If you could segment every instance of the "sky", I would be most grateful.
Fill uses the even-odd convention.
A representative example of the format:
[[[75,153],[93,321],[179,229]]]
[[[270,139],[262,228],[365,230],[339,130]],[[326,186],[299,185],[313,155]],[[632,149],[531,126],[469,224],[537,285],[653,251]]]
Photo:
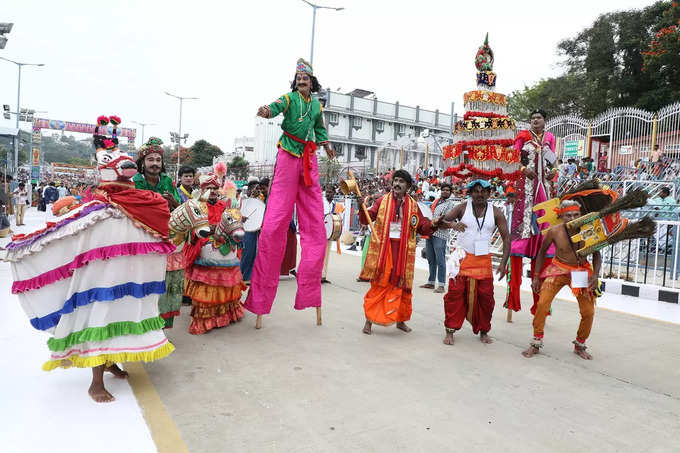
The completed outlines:
[[[254,119],[258,106],[270,102],[288,90],[298,57],[309,59],[313,10],[301,0],[216,1],[126,1],[103,3],[75,0],[51,1],[1,0],[0,22],[15,22],[7,44],[0,56],[22,62],[44,63],[45,67],[25,67],[22,71],[21,107],[47,111],[48,119],[93,123],[100,114],[121,116],[124,127],[136,127],[131,121],[156,124],[145,128],[145,136],[159,136],[169,145],[169,132],[178,130],[180,102],[163,92],[200,99],[184,101],[182,131],[189,134],[189,143],[203,138],[227,151],[232,150],[234,138],[254,135]],[[462,95],[475,87],[474,56],[487,31],[495,57],[498,91],[507,94],[561,72],[556,47],[559,41],[573,36],[593,22],[601,13],[650,6],[651,0],[496,1],[464,2],[445,0],[316,0],[320,5],[346,8],[341,11],[317,10],[313,71],[323,86],[346,92],[358,87],[372,91],[381,100],[450,113],[452,101],[457,113],[463,113]],[[0,60],[0,103],[16,108],[17,66]],[[0,119],[0,126],[13,127],[14,121]],[[138,126],[137,146],[141,145],[141,131]]]

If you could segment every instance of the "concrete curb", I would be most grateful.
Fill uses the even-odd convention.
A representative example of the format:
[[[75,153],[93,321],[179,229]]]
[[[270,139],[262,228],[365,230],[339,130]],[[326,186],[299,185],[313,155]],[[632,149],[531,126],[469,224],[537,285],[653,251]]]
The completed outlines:
[[[625,295],[662,302],[678,304],[680,300],[680,291],[668,288],[661,288],[657,286],[641,284],[637,284],[616,279],[601,279],[602,291],[608,293],[621,295]]]

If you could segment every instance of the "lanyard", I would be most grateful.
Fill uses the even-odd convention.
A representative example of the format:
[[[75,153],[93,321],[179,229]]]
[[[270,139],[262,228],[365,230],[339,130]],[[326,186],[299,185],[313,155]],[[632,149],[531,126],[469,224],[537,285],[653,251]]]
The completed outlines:
[[[475,211],[474,204],[472,205],[473,217],[474,217],[479,229],[480,234],[481,234],[484,224],[485,221],[488,208],[488,201],[487,203],[483,214],[483,218],[481,224],[480,223],[477,216],[476,215]]]

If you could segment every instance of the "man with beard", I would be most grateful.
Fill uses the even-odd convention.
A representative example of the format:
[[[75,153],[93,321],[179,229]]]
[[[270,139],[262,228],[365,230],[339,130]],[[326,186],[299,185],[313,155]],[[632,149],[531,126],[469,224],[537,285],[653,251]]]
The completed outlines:
[[[323,121],[322,108],[318,100],[311,95],[321,89],[310,64],[299,58],[296,67],[295,79],[291,87],[292,91],[283,95],[273,102],[258,109],[257,115],[266,118],[272,118],[280,114],[285,115],[282,124],[283,134],[278,143],[278,153],[259,242],[250,287],[245,306],[250,311],[258,315],[256,327],[261,327],[261,315],[269,313],[278,287],[280,265],[282,261],[286,244],[286,234],[296,205],[301,235],[302,254],[297,274],[298,289],[295,301],[295,309],[301,310],[310,307],[317,307],[317,324],[320,324],[321,288],[321,273],[326,242],[318,164],[315,152],[318,146],[323,146],[330,158],[334,157]]]
[[[160,194],[168,203],[169,208],[171,212],[181,203],[181,198],[172,180],[165,172],[163,157],[162,140],[152,136],[139,150],[137,163],[138,169],[138,173],[132,178],[136,189],[149,190]]]
[[[165,172],[163,157],[162,140],[152,136],[139,150],[137,163],[138,171],[132,179],[136,189],[147,190],[160,194],[166,201],[171,212],[181,204],[181,198],[172,180]],[[174,317],[179,316],[184,293],[184,268],[181,252],[169,254],[167,258],[166,276],[165,280],[166,292],[160,296],[158,302],[160,315],[165,321],[165,328],[172,328],[174,321]]]
[[[506,219],[501,208],[493,206],[489,201],[491,186],[487,180],[478,179],[468,183],[467,188],[470,200],[457,205],[443,219],[458,221],[451,228],[459,232],[458,242],[466,253],[460,264],[458,273],[454,278],[449,280],[449,289],[444,298],[446,337],[443,342],[447,345],[454,345],[454,332],[460,329],[465,319],[469,321],[475,334],[480,333],[480,342],[487,344],[493,342],[488,333],[491,328],[491,317],[495,306],[492,263],[490,248],[493,232],[498,229],[503,241],[503,254],[497,270],[500,279],[504,278],[511,246]]]
[[[412,331],[404,322],[410,319],[412,311],[412,288],[415,260],[416,234],[431,235],[439,226],[439,218],[431,222],[423,216],[415,200],[407,194],[413,180],[407,171],[401,169],[394,172],[392,179],[392,191],[375,202],[367,212],[373,221],[374,230],[361,274],[362,279],[370,280],[371,287],[364,297],[365,324],[363,333],[371,335],[373,323],[386,326],[396,323],[397,328],[406,332]],[[364,200],[357,198],[360,210],[360,222],[365,225],[369,223],[361,207]]]

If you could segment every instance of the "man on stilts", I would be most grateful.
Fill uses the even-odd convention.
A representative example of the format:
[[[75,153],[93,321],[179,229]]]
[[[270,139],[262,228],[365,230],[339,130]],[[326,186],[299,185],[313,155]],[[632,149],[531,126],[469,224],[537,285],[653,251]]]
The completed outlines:
[[[258,109],[258,116],[271,119],[281,113],[285,116],[282,124],[283,134],[278,143],[277,159],[263,223],[258,244],[258,252],[254,265],[250,288],[244,307],[258,316],[256,328],[261,328],[261,316],[269,313],[278,288],[280,263],[283,257],[286,240],[286,234],[295,206],[297,211],[302,251],[297,273],[298,288],[294,307],[299,310],[311,307],[317,307],[317,324],[321,324],[320,310],[321,304],[321,274],[326,243],[325,227],[323,221],[323,207],[317,159],[315,153],[318,146],[323,146],[330,159],[335,156],[327,141],[328,137],[323,121],[322,108],[319,101],[311,95],[321,89],[310,64],[303,59],[298,59],[295,77],[291,87],[292,91],[283,95],[273,102]]]

